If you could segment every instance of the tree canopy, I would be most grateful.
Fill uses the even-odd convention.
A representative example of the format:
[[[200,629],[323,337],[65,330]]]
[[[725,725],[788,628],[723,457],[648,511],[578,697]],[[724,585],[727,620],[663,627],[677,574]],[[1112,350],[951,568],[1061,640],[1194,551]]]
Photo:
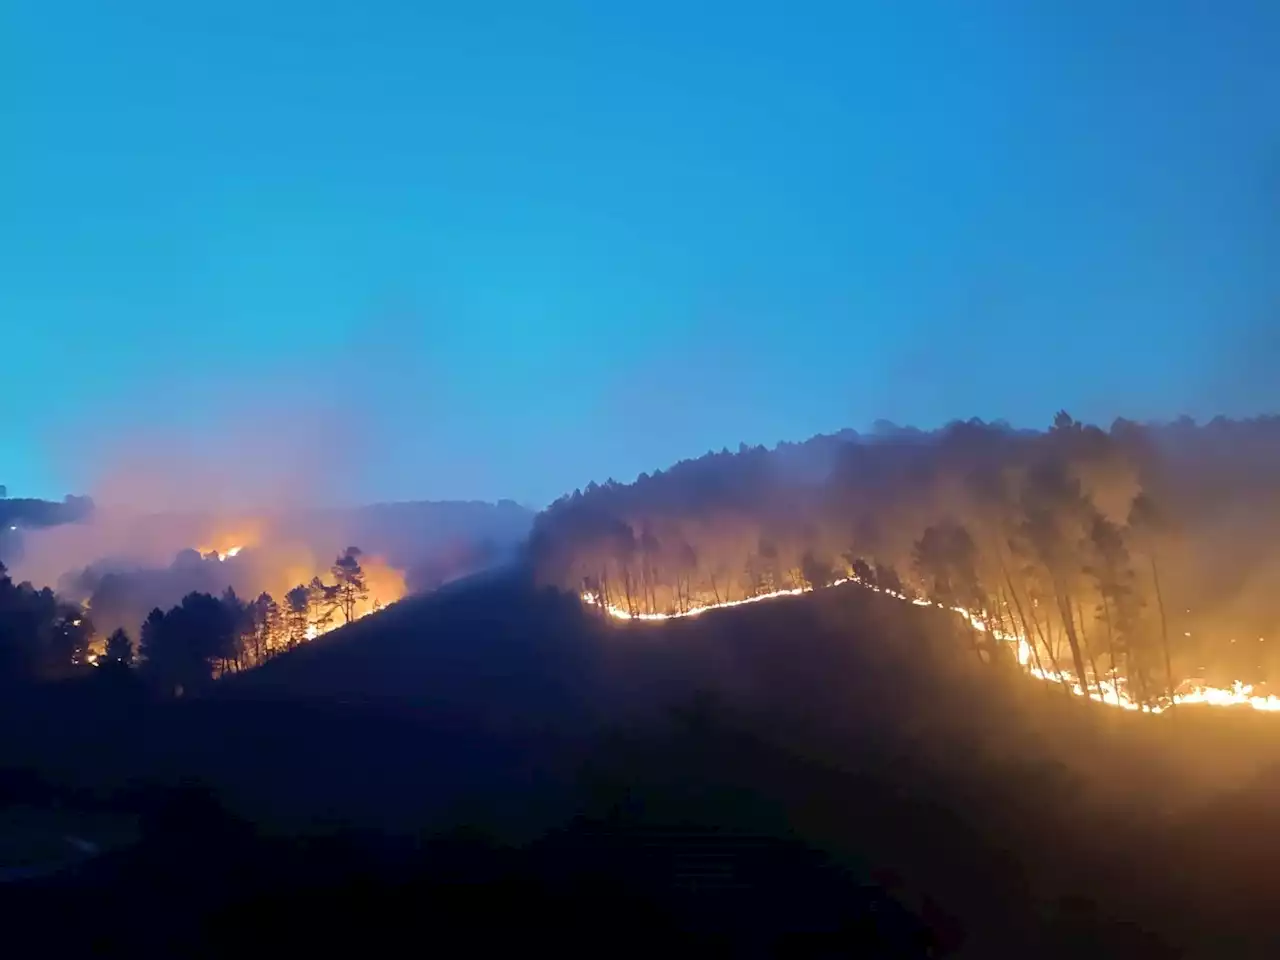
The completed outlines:
[[[853,576],[970,609],[1034,642],[1034,657],[1096,682],[1124,675],[1137,699],[1163,698],[1184,679],[1264,681],[1279,668],[1280,604],[1263,575],[1280,556],[1280,418],[1146,426],[1120,419],[1105,431],[1061,412],[1047,431],[1025,431],[971,419],[931,432],[881,425],[871,437],[846,432],[770,449],[741,446],[640,476],[633,484],[593,483],[557,501],[536,520],[529,553],[543,582],[591,593],[630,613],[667,613]]]

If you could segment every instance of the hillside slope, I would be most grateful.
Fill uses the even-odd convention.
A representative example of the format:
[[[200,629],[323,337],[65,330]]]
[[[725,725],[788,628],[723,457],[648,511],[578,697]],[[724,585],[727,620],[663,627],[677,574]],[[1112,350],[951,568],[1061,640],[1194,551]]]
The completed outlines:
[[[1215,931],[1228,922],[1250,946],[1270,941],[1264,905],[1274,885],[1262,875],[1279,818],[1265,805],[1280,757],[1269,716],[1204,708],[1162,718],[1124,714],[1069,698],[1057,687],[979,664],[962,640],[958,618],[849,587],[659,624],[605,621],[579,610],[571,598],[531,590],[513,575],[392,612],[245,678],[236,694],[307,700],[353,699],[416,710],[458,730],[579,731],[589,748],[568,802],[571,810],[623,810],[643,823],[693,822],[776,836],[798,836],[837,852],[915,909],[954,918],[970,943],[1040,949],[1046,942],[1144,957],[1164,942],[1210,951]]]
[[[232,810],[273,831],[355,828],[414,834],[463,824],[526,841],[578,816],[607,826],[574,839],[576,854],[610,871],[604,852],[620,837],[672,836],[684,830],[798,841],[825,849],[861,883],[885,891],[950,945],[968,955],[1157,956],[1171,943],[1185,955],[1214,956],[1227,929],[1246,956],[1270,941],[1271,864],[1280,822],[1270,802],[1278,753],[1271,717],[1209,711],[1154,718],[1095,708],[1046,684],[981,665],[957,639],[958,619],[851,587],[663,624],[619,623],[595,617],[570,597],[536,589],[510,570],[403,603],[223,685],[212,699],[165,704],[72,700],[3,704],[26,721],[0,724],[0,751],[13,762],[94,786],[189,778],[209,783]],[[85,737],[84,731],[119,729],[126,715],[130,736]]]

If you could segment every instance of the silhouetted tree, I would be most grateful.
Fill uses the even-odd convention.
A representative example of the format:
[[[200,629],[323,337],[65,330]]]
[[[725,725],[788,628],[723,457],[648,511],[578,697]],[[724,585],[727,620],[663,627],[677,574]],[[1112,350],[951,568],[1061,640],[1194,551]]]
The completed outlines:
[[[355,618],[357,607],[368,599],[369,594],[364,572],[359,562],[361,552],[359,548],[352,546],[346,549],[335,561],[331,569],[335,582],[337,604],[344,617],[344,621],[349,623]]]
[[[326,585],[318,576],[313,578],[307,586],[308,604],[308,625],[317,635],[329,631],[340,604],[339,587]]]
[[[189,593],[181,603],[165,613],[154,610],[142,627],[142,646],[145,657],[145,672],[164,692],[179,695],[201,688],[212,678],[215,666],[233,659],[236,624],[232,611],[220,600],[208,594]]]
[[[250,658],[254,666],[265,662],[285,640],[283,615],[276,601],[264,591],[250,606],[251,629],[249,634]]]
[[[288,647],[293,647],[305,642],[307,638],[311,603],[311,593],[306,585],[297,585],[286,594],[285,622]]]
[[[246,651],[250,642],[250,637],[253,627],[253,621],[247,604],[241,600],[233,588],[229,586],[223,592],[221,601],[231,622],[231,637],[226,649],[219,662],[219,674],[245,668]]]
[[[133,643],[127,632],[122,628],[118,628],[109,635],[106,641],[103,658],[106,663],[117,664],[127,666],[132,664],[133,658]]]
[[[1078,484],[1055,459],[1040,464],[1026,476],[1023,489],[1024,522],[1022,532],[1044,571],[1065,632],[1076,676],[1083,689],[1089,689],[1089,675],[1085,667],[1085,657],[1080,638],[1071,588],[1075,574],[1081,569],[1074,547],[1080,537],[1073,538],[1067,530],[1076,528],[1088,509]]]
[[[1156,600],[1159,616],[1167,693],[1172,698],[1175,688],[1167,620],[1160,580],[1156,543],[1159,535],[1167,529],[1166,522],[1151,496],[1143,491],[1134,498],[1129,515],[1129,526],[1135,538],[1146,554],[1149,562],[1154,595]]]
[[[801,573],[806,585],[813,589],[819,589],[830,584],[833,578],[831,562],[819,559],[812,551],[806,551],[802,557],[801,564]]]

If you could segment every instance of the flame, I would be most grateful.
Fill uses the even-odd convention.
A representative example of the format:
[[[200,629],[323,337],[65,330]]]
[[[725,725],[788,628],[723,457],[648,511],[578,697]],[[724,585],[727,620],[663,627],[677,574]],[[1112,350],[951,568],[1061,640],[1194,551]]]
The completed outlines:
[[[224,562],[239,555],[253,541],[238,535],[214,537],[209,544],[198,547],[197,552],[204,558],[215,558],[220,562]]]
[[[341,618],[335,618],[332,622],[321,625],[313,624],[308,625],[305,635],[305,640],[310,641],[347,625]],[[373,598],[366,607],[359,607],[354,611],[351,623],[387,608],[394,601],[384,602]]]
[[[1117,677],[1115,681],[1099,678],[1087,689],[1071,673],[1046,670],[1032,663],[1032,645],[1023,635],[998,629],[990,630],[981,614],[962,607],[950,607],[924,598],[914,597],[862,582],[854,577],[837,579],[827,589],[853,584],[919,606],[930,606],[951,610],[962,617],[973,630],[984,633],[990,632],[995,639],[1015,646],[1018,663],[1036,680],[1065,685],[1075,696],[1086,696],[1105,705],[1128,711],[1155,714],[1165,713],[1173,705],[1243,706],[1262,712],[1280,712],[1280,697],[1254,695],[1252,685],[1237,681],[1229,688],[1187,683],[1163,703],[1147,704],[1135,700],[1128,694],[1126,679]],[[610,617],[622,620],[659,621],[698,616],[712,610],[734,607],[813,592],[812,586],[774,591],[740,600],[698,605],[687,610],[668,613],[633,613],[614,604],[604,604],[597,595],[587,592],[580,596],[584,603],[601,609]]]
[[[198,552],[204,557],[215,557],[220,562],[224,562],[229,559],[235,557],[244,549],[243,546],[238,545],[227,548],[225,551],[201,548]]]
[[[221,533],[208,537],[198,551],[205,560],[225,562],[244,554],[236,573],[238,587],[252,585],[246,593],[246,600],[266,591],[283,607],[287,592],[297,586],[308,584],[316,577],[327,583],[331,580],[329,572],[333,554],[322,554],[305,544],[289,540],[274,540],[260,536],[260,528],[239,521],[229,533]],[[391,566],[381,556],[362,553],[360,560],[368,595],[366,599],[357,602],[352,613],[352,622],[384,609],[404,597],[407,591],[403,572]],[[347,621],[340,611],[332,608],[329,621],[308,624],[304,637],[309,641],[344,626]]]

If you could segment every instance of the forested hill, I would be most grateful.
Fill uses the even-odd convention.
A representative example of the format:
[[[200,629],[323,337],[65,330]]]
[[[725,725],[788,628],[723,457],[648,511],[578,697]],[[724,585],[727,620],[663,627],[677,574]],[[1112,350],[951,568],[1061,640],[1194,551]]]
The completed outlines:
[[[609,481],[563,497],[537,518],[530,552],[542,581],[575,591],[586,590],[631,613],[670,612],[856,575],[999,617],[1036,642],[1036,655],[1083,677],[1127,677],[1134,699],[1155,700],[1186,680],[1263,682],[1280,667],[1280,598],[1273,589],[1280,559],[1280,417],[1146,425],[1119,419],[1106,430],[1060,414],[1046,431],[1023,431],[970,419],[933,432],[883,428],[870,437],[847,432],[794,444],[709,454],[625,484]]]

